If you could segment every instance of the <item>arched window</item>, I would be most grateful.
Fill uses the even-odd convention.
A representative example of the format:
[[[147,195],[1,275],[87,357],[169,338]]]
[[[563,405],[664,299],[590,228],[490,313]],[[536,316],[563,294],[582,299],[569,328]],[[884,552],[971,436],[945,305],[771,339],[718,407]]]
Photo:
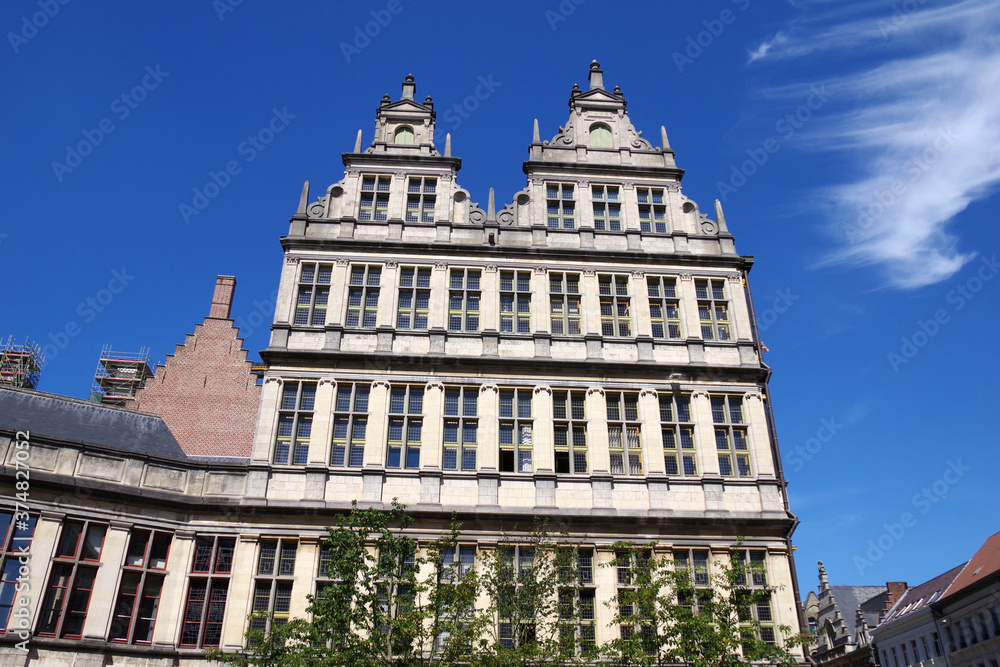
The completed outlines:
[[[613,147],[613,137],[612,132],[609,126],[603,123],[595,123],[590,128],[590,147]]]
[[[401,126],[395,131],[394,138],[394,144],[414,144],[414,132],[412,128],[407,126]]]

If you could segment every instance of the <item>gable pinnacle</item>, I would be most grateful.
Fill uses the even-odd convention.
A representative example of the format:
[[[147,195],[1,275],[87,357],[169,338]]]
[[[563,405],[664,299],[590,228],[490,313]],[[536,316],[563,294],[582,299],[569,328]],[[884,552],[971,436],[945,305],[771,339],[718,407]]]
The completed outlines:
[[[590,71],[588,76],[589,80],[589,86],[590,90],[604,90],[603,81],[603,73],[597,60],[593,60],[590,66]]]
[[[401,99],[408,100],[414,100],[415,88],[414,77],[411,73],[406,76],[402,85],[402,94]]]

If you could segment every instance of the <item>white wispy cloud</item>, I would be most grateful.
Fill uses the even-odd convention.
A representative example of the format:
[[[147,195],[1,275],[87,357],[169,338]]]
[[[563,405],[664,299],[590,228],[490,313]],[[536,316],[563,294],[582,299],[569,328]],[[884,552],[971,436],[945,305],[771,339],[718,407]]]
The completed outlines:
[[[914,1],[919,8],[909,13],[874,2],[849,3],[833,6],[827,2],[803,2],[803,15],[780,33],[762,42],[750,55],[750,62],[767,63],[793,58],[864,57],[867,65],[824,82],[841,111],[832,111],[813,121],[799,136],[806,146],[821,151],[837,152],[856,174],[823,190],[822,209],[829,211],[838,244],[824,261],[875,265],[885,269],[892,286],[914,288],[948,279],[976,254],[962,247],[950,224],[969,204],[990,194],[1000,183],[1000,45],[995,37],[1000,21],[1000,5],[993,0],[965,0],[942,5]],[[805,83],[776,92],[790,95],[808,87]]]

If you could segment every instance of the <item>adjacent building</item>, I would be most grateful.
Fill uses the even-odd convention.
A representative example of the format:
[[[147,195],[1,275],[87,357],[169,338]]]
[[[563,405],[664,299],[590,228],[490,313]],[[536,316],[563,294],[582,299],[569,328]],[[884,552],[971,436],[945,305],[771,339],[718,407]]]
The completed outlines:
[[[275,313],[260,386],[228,314],[233,290],[221,276],[209,316],[136,396],[129,411],[19,390],[0,390],[17,412],[0,411],[0,449],[7,467],[0,518],[9,517],[0,572],[12,583],[21,546],[30,542],[29,603],[0,595],[0,612],[6,628],[0,661],[17,665],[100,664],[166,666],[198,663],[205,647],[239,648],[251,610],[302,617],[322,569],[324,527],[356,500],[364,506],[408,505],[416,536],[434,537],[457,512],[473,559],[495,547],[503,531],[524,529],[538,516],[582,541],[594,575],[587,591],[594,614],[576,629],[580,640],[604,642],[618,635],[605,604],[616,592],[612,545],[619,540],[643,541],[707,576],[743,538],[745,557],[765,570],[752,583],[770,589],[770,601],[754,606],[766,640],[778,640],[778,626],[800,627],[790,539],[798,519],[789,511],[748,279],[753,258],[739,254],[718,202],[711,218],[681,192],[682,175],[663,129],[657,146],[632,127],[620,89],[607,89],[597,62],[590,66],[588,90],[572,87],[567,123],[545,142],[536,121],[525,164],[526,186],[499,207],[492,192],[484,210],[458,182],[461,160],[435,141],[435,109],[430,96],[419,102],[413,77],[405,77],[400,99],[382,98],[368,145],[359,131],[353,151],[343,154],[344,177],[311,200],[308,182],[286,236]],[[27,455],[32,465],[29,517],[14,522],[14,466]],[[17,649],[18,631],[28,631],[28,652]]]

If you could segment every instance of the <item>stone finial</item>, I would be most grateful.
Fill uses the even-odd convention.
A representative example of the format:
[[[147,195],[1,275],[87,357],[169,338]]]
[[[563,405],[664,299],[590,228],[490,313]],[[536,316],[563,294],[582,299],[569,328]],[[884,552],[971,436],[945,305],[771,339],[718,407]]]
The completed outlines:
[[[599,62],[594,59],[590,65],[589,78],[589,86],[591,90],[604,90],[603,81],[603,72],[600,68]]]
[[[717,198],[715,202],[716,222],[718,223],[720,229],[727,229],[725,218],[721,203]]]
[[[391,102],[391,98],[387,92],[386,94],[384,94],[380,101],[380,106],[384,106],[390,104]]]
[[[363,131],[359,128],[357,135],[354,149],[354,153],[360,153],[362,149],[362,137]]]
[[[496,220],[495,207],[495,200],[494,189],[490,187],[489,193],[487,215],[487,220]]]
[[[444,157],[451,157],[451,137],[450,133],[446,133],[444,153]]]
[[[402,87],[402,94],[401,99],[408,100],[413,100],[415,92],[415,80],[412,74],[408,74],[405,78]]]
[[[540,133],[538,119],[534,119],[533,132],[532,143],[541,143],[540,137]]]
[[[433,108],[434,104],[431,96],[429,95],[425,97],[424,105]]]
[[[664,152],[672,152],[672,149],[670,147],[667,134],[665,127],[661,125],[661,147]]]
[[[581,89],[578,84],[574,83],[571,91],[571,95],[575,96],[581,94]]]
[[[210,309],[209,317],[214,318],[229,319],[236,282],[235,277],[219,275],[217,279]]]
[[[820,591],[827,590],[829,586],[826,569],[822,561],[818,561]]]
[[[297,215],[305,215],[309,197],[309,181],[306,179],[303,189],[301,193],[300,200],[297,211]]]

